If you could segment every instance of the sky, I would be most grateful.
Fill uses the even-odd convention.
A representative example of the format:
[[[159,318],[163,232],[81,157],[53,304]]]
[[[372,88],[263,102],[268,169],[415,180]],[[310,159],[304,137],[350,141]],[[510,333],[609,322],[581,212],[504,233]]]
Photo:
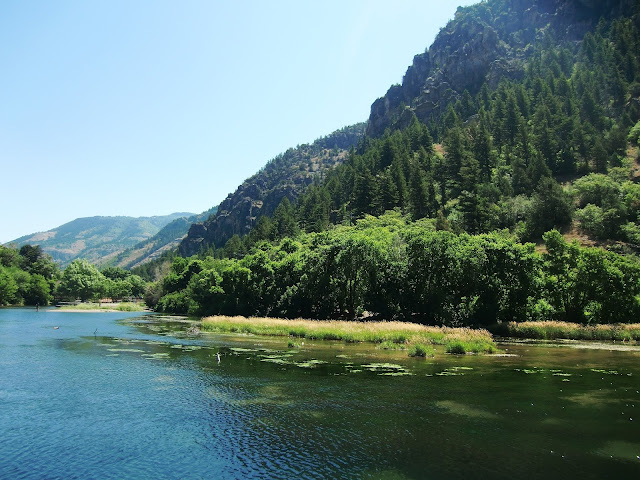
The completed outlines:
[[[319,0],[315,1],[115,0],[104,1],[66,0],[2,0],[0,8],[0,243],[56,227],[77,218],[100,215],[152,216],[180,212],[200,213],[219,203],[277,154],[368,118],[371,104],[401,79],[414,56],[426,50],[460,5],[476,4],[475,0],[448,2],[425,0]]]

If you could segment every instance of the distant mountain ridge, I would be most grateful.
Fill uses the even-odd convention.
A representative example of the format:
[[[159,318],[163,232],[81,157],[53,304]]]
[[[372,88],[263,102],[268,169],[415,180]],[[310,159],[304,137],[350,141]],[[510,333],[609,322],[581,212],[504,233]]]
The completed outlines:
[[[176,248],[187,234],[192,224],[205,221],[217,213],[218,207],[216,206],[200,214],[178,218],[165,225],[157,234],[150,238],[141,242],[119,254],[111,263],[122,268],[128,269],[140,266],[159,257],[164,253],[172,250]]]
[[[125,250],[156,235],[161,229],[174,220],[193,215],[187,212],[179,212],[163,216],[142,217],[112,216],[100,216],[79,218],[53,229],[24,236],[7,243],[19,246],[26,244],[40,245],[43,251],[52,256],[61,266],[65,266],[77,258],[84,258],[98,265],[105,264]]]

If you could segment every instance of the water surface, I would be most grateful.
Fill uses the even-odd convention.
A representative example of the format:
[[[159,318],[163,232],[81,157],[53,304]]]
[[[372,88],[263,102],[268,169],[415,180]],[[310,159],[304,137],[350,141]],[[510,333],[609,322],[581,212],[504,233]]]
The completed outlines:
[[[502,346],[511,356],[451,356],[440,353],[435,359],[412,359],[403,352],[386,352],[369,345],[301,341],[289,348],[287,339],[200,333],[194,324],[134,313],[62,312],[51,309],[0,309],[0,478],[214,478],[218,479],[273,478],[378,478],[383,479],[460,478],[640,478],[640,352],[566,347],[549,344],[510,344]]]

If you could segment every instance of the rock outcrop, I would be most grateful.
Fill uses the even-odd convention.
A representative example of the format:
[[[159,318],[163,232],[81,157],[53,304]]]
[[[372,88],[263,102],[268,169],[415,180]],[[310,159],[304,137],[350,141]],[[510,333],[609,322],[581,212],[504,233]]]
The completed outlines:
[[[299,146],[291,149],[272,160],[259,172],[245,181],[219,205],[217,213],[204,222],[193,224],[179,246],[179,253],[183,256],[190,256],[206,248],[213,246],[220,248],[235,234],[243,235],[249,232],[260,216],[272,214],[285,196],[293,203],[303,191],[317,177],[327,170],[342,162],[351,147],[355,147],[364,133],[365,124],[361,123],[337,131],[312,143]]]
[[[522,76],[525,61],[533,51],[532,44],[544,37],[547,31],[557,37],[576,41],[582,38],[586,32],[595,27],[601,16],[617,16],[628,12],[633,6],[634,0],[541,0],[533,2],[529,0],[495,1],[484,2],[465,8],[459,8],[454,19],[439,33],[431,47],[423,53],[415,56],[412,64],[404,75],[402,84],[392,86],[383,97],[373,103],[367,126],[367,135],[379,136],[389,127],[402,127],[405,109],[413,111],[418,119],[426,123],[431,119],[443,113],[450,103],[459,99],[466,89],[472,94],[477,93],[485,82],[491,87],[495,87],[503,78],[517,79]]]

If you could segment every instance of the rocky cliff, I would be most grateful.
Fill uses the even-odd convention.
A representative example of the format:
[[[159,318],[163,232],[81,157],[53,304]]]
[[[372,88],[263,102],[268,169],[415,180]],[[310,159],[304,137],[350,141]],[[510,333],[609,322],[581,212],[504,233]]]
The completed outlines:
[[[633,8],[635,0],[490,0],[465,8],[459,8],[454,19],[440,31],[431,47],[423,53],[415,56],[412,65],[407,69],[401,85],[393,85],[383,97],[375,101],[372,105],[366,133],[372,136],[379,136],[388,128],[395,125],[402,127],[406,119],[411,118],[410,111],[414,112],[420,121],[427,123],[443,113],[450,103],[457,100],[467,90],[472,94],[477,93],[485,82],[492,88],[503,78],[519,79],[522,75],[525,61],[533,51],[532,44],[543,39],[548,32],[552,37],[578,41],[588,31],[594,28],[601,17],[613,17],[627,13]]]
[[[292,148],[272,160],[259,172],[246,180],[220,204],[217,213],[202,223],[196,223],[191,226],[187,235],[178,247],[181,256],[190,256],[209,246],[222,247],[235,234],[243,235],[249,232],[260,216],[272,214],[286,195],[292,203],[315,178],[322,176],[324,172],[342,162],[351,147],[355,146],[364,134],[365,124],[361,123],[337,131],[312,143]]]

